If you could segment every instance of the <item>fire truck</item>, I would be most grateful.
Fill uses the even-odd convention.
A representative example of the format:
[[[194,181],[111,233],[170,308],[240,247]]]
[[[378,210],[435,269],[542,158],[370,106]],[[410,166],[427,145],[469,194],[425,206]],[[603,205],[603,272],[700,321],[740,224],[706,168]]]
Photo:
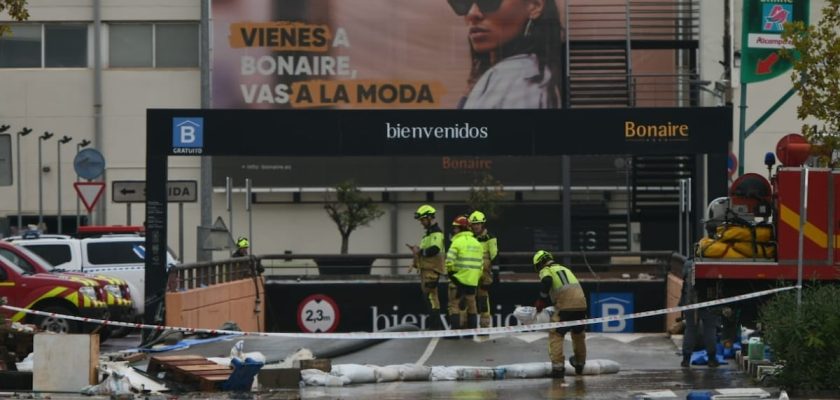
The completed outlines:
[[[840,281],[840,169],[808,168],[803,165],[808,158],[810,146],[801,135],[792,134],[785,137],[777,144],[775,157],[769,152],[765,158],[770,180],[756,173],[744,174],[732,184],[727,197],[713,200],[709,206],[708,219],[705,223],[706,236],[695,245],[694,282],[699,296],[708,299],[722,298],[780,286],[795,285],[800,277],[804,285],[814,281]],[[750,325],[756,321],[758,306],[763,300],[730,304],[739,314],[741,324]],[[776,157],[782,165],[776,166]]]

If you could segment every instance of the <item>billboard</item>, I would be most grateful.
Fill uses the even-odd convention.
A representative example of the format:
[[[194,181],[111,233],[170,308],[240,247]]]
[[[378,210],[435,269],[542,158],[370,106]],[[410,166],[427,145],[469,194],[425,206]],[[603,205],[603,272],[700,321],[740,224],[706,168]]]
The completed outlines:
[[[212,1],[214,37],[213,60],[213,108],[374,108],[449,109],[464,106],[468,108],[548,108],[557,106],[554,99],[560,74],[561,32],[557,5],[550,0],[540,9],[526,8],[526,2],[482,2],[477,6],[470,1],[340,0],[256,0],[246,1]],[[477,89],[473,96],[467,96],[470,88]]]
[[[742,36],[742,56],[741,81],[745,83],[759,82],[779,76],[791,68],[791,62],[780,57],[778,50],[785,47],[791,47],[790,43],[786,43],[781,36],[784,29],[784,24],[796,21],[803,21],[807,26],[809,18],[809,0],[744,0],[743,5]]]

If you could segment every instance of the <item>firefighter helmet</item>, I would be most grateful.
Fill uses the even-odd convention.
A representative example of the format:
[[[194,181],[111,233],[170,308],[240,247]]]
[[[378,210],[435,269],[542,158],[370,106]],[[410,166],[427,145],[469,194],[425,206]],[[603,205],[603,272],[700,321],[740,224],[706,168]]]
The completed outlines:
[[[533,262],[535,270],[539,271],[539,270],[546,262],[553,261],[553,257],[551,253],[544,250],[539,250],[534,254],[533,258]]]
[[[249,241],[247,238],[243,237],[239,237],[236,242],[237,248],[243,249],[248,248],[249,248]]]
[[[415,219],[426,218],[426,217],[430,218],[434,218],[436,211],[432,206],[424,204],[419,207],[415,213],[414,217]]]
[[[453,219],[452,226],[456,226],[461,228],[465,230],[470,228],[469,227],[469,222],[467,217],[462,215],[458,215],[454,220]]]
[[[480,211],[473,211],[469,216],[469,223],[472,224],[486,223],[486,218],[485,214]]]

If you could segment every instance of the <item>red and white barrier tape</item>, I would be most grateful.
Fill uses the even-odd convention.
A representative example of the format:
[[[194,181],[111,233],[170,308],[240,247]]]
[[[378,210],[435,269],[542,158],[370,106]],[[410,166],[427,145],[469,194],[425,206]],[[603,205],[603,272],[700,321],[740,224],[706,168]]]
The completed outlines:
[[[392,332],[315,333],[267,332],[243,332],[237,331],[152,325],[105,320],[65,315],[4,305],[0,307],[17,312],[21,312],[48,317],[56,317],[108,326],[120,326],[140,329],[169,330],[193,333],[228,334],[252,336],[318,339],[410,339],[440,337],[515,333],[548,330],[559,328],[647,317],[731,303],[764,296],[797,288],[797,286],[789,286],[688,305],[623,315],[616,315],[572,321],[473,329],[430,331]]]

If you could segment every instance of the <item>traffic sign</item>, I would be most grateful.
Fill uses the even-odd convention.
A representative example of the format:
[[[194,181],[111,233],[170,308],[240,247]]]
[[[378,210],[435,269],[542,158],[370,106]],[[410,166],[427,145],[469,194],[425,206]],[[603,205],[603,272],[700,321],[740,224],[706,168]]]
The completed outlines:
[[[105,186],[105,182],[77,182],[73,184],[76,191],[89,213],[91,212],[103,194]]]
[[[73,164],[76,174],[82,178],[90,180],[98,178],[104,172],[105,164],[104,156],[98,150],[91,148],[87,148],[78,152],[74,158]]]
[[[112,181],[112,201],[116,203],[141,203],[146,201],[146,181]],[[167,201],[176,203],[193,202],[197,202],[197,181],[194,180],[190,181],[167,181]]]
[[[297,319],[298,325],[303,332],[317,333],[318,332],[332,332],[338,327],[339,319],[339,308],[333,299],[326,295],[320,294],[314,294],[301,301],[298,308],[298,314]]]

